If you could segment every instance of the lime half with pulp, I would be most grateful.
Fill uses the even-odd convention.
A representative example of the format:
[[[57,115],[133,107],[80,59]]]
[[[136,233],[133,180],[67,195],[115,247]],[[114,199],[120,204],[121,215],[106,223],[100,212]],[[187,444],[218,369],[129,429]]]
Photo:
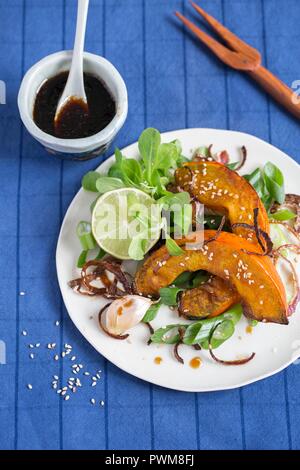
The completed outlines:
[[[160,238],[161,230],[161,208],[149,195],[135,188],[121,188],[105,193],[98,198],[92,213],[92,231],[95,239],[100,247],[108,253],[119,259],[125,260],[130,259],[142,259],[144,254],[148,252]]]

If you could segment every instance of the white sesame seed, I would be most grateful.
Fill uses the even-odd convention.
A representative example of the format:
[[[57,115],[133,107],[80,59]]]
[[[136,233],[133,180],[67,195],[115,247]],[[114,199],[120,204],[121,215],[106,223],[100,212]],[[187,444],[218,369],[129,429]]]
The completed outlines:
[[[97,377],[93,376],[92,379],[93,381],[97,381]]]
[[[27,388],[30,390],[34,389],[33,388],[32,384],[27,384]]]
[[[22,291],[18,294],[21,296],[25,296],[27,294],[23,291]]]
[[[29,344],[29,348],[32,349],[34,348],[34,345],[33,344]]]
[[[91,403],[91,404],[95,405],[96,401],[93,397],[90,401]]]
[[[59,326],[60,324],[61,323],[57,320],[55,323],[55,326]]]
[[[264,301],[262,300],[260,300],[260,305],[263,305]]]
[[[40,343],[36,343],[35,347],[38,348],[40,347]]]
[[[59,360],[59,356],[57,355],[55,355],[54,358],[55,361],[58,361]]]
[[[94,381],[93,383],[92,381],[92,387],[96,386],[97,384],[98,383]]]
[[[70,396],[68,395],[66,395],[64,399],[64,400],[68,401],[66,400],[69,400]]]
[[[102,400],[100,403],[101,406],[104,406],[105,402]]]
[[[84,373],[85,376],[89,376],[91,374],[88,372],[84,372]]]
[[[27,331],[25,330],[23,330],[22,333],[23,336],[27,336]]]
[[[33,353],[32,353],[29,355],[30,359],[34,359],[34,357],[35,357]]]
[[[61,353],[61,357],[63,357],[64,358],[66,354],[67,353],[63,352]]]
[[[56,343],[52,343],[51,346],[53,348],[57,347],[56,346]]]
[[[55,375],[52,377],[56,380],[58,380],[60,378],[56,375]]]
[[[75,361],[76,360],[76,356],[72,356],[71,359],[71,361]],[[72,367],[74,367],[73,365]]]

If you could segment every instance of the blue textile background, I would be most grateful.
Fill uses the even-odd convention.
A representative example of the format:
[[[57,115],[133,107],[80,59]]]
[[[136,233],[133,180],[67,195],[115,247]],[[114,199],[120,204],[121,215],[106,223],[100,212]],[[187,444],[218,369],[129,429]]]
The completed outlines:
[[[23,128],[18,117],[16,98],[22,76],[29,67],[45,55],[72,46],[76,12],[76,0],[0,0],[0,79],[7,83],[7,105],[0,105],[0,252],[1,274],[0,309],[0,341],[6,343],[7,365],[0,365],[0,449],[300,449],[300,367],[293,366],[271,378],[238,390],[205,394],[189,394],[166,390],[135,379],[108,363],[94,351],[70,322],[62,303],[56,280],[55,247],[63,215],[80,185],[81,175],[98,165],[101,159],[85,163],[61,162],[48,156]],[[125,79],[129,93],[129,116],[115,143],[120,147],[135,141],[145,126],[154,126],[163,131],[187,127],[213,127],[245,131],[269,141],[300,161],[300,125],[270,100],[245,76],[227,69],[190,36],[184,34],[171,14],[175,9],[193,14],[185,0],[91,0],[86,50],[105,56],[115,64]],[[299,0],[202,0],[201,5],[261,52],[265,64],[289,85],[300,76]],[[54,352],[44,348],[48,342],[56,342],[58,351],[65,343],[72,343],[77,360],[91,371],[103,370],[96,388],[91,388],[89,376],[81,380],[86,384],[68,401],[61,400],[51,387],[52,373],[68,379],[71,374],[69,360],[54,361]],[[94,407],[88,401],[94,396],[98,402]],[[27,344],[42,343],[31,351]],[[30,392],[27,388],[28,382],[34,386]]]

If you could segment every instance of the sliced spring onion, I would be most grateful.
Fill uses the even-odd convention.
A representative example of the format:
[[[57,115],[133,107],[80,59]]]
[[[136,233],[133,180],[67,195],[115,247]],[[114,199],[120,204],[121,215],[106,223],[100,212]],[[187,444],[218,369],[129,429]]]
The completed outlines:
[[[81,221],[77,226],[76,232],[81,244],[82,248],[84,251],[93,249],[97,246],[96,242],[93,236],[92,231],[91,225],[90,223],[85,221]]]

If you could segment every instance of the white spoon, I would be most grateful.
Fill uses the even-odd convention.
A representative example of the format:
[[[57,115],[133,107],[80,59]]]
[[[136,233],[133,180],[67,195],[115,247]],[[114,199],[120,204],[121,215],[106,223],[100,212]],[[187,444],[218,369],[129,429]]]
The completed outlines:
[[[58,104],[55,116],[55,124],[58,120],[59,116],[63,109],[70,99],[75,99],[83,104],[83,108],[85,106],[87,111],[87,99],[84,86],[83,65],[83,57],[85,37],[89,2],[89,0],[78,0],[77,23],[76,32],[71,67],[66,85]]]

